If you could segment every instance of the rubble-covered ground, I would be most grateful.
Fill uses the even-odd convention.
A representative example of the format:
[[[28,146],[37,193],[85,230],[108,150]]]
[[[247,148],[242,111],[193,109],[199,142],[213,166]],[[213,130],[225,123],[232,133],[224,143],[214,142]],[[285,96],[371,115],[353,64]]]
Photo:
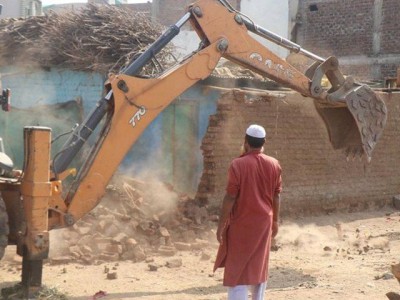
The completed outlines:
[[[213,274],[212,269],[217,247],[215,232],[217,217],[196,205],[187,195],[179,194],[171,187],[158,182],[151,183],[125,177],[114,182],[109,186],[107,194],[98,207],[72,227],[52,232],[50,258],[44,263],[43,282],[48,288],[63,293],[67,299],[81,300],[94,299],[134,299],[219,300],[226,299],[226,292],[222,285],[222,269]],[[400,285],[390,271],[392,265],[400,261],[400,212],[388,209],[381,211],[350,214],[337,214],[296,219],[284,218],[271,258],[270,276],[267,299],[385,299],[388,292],[400,292]],[[0,288],[15,286],[20,279],[21,259],[15,255],[15,247],[8,247],[5,258],[0,264]],[[42,299],[61,299],[49,296]]]
[[[200,207],[187,195],[174,191],[173,187],[158,181],[143,181],[125,176],[117,176],[108,187],[106,195],[98,206],[73,226],[69,228],[51,232],[51,246],[49,263],[54,264],[73,261],[84,264],[98,264],[113,261],[128,261],[138,262],[143,261],[150,255],[174,256],[179,250],[205,249],[211,243],[215,243],[215,236],[212,230],[218,217],[208,214],[206,207]]]

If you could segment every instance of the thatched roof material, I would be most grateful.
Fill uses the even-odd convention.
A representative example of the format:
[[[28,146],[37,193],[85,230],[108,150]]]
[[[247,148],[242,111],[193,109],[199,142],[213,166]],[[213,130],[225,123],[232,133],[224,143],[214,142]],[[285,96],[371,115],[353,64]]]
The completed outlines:
[[[130,57],[134,56],[143,51],[161,35],[163,29],[161,25],[153,23],[142,13],[132,11],[115,6],[95,5],[91,4],[77,12],[73,11],[61,14],[53,12],[45,16],[35,17],[24,19],[10,19],[0,20],[0,65],[8,65],[21,63],[26,64],[38,64],[45,67],[61,66],[75,70],[106,72],[111,68],[118,69],[129,61]],[[168,60],[170,48],[159,54],[158,60],[162,62]],[[146,69],[147,74],[154,71],[150,69]]]

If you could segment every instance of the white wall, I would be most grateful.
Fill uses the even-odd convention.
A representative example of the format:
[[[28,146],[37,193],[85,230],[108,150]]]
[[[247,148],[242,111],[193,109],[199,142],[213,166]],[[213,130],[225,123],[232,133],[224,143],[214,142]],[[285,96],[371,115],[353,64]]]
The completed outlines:
[[[250,18],[258,25],[283,37],[288,39],[289,25],[289,4],[287,0],[241,0],[241,11]],[[262,38],[257,37],[257,40],[264,44],[276,54],[282,57],[286,57],[288,53],[286,49],[269,42]]]
[[[196,32],[194,31],[185,30],[181,30],[181,31],[178,36],[175,37],[172,41],[172,42],[176,48],[177,58],[181,58],[186,55],[192,52],[198,48],[200,41],[200,40]]]
[[[289,0],[241,0],[241,11],[254,21],[258,25],[283,37],[288,39],[289,27]],[[178,52],[181,56],[190,52],[197,48],[199,41],[197,34],[193,31],[182,30],[182,32],[172,41],[174,45],[178,47]],[[269,42],[262,38],[255,36],[258,41],[265,45],[280,57],[286,57],[288,53],[286,49]]]
[[[3,7],[2,12],[0,18],[11,18],[26,17],[31,16],[42,15],[42,8],[41,1],[37,0],[0,0],[0,3]]]
[[[2,4],[3,8],[2,7],[2,12],[0,16],[0,18],[20,17],[21,10],[20,12],[21,4],[21,0],[0,0],[0,4]]]

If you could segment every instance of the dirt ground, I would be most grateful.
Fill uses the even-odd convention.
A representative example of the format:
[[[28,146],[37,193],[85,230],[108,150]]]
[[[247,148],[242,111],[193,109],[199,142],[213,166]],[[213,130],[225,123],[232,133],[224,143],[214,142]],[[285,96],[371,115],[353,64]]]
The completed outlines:
[[[390,265],[400,261],[400,212],[388,209],[379,211],[348,214],[336,214],[317,217],[307,217],[299,219],[284,219],[277,240],[278,251],[273,252],[270,267],[270,277],[265,299],[386,299],[385,294],[390,291],[400,292],[400,285],[390,272]],[[104,299],[178,299],[219,300],[226,299],[226,289],[221,285],[223,273],[221,269],[212,274],[212,266],[216,251],[216,243],[211,243],[204,249],[178,251],[172,258],[156,254],[147,256],[145,261],[134,263],[130,260],[89,265],[70,263],[53,265],[49,262],[45,264],[43,272],[43,282],[47,287],[56,288],[71,300]],[[13,247],[8,247],[5,259],[0,263],[0,288],[12,286],[19,282],[21,266]],[[182,265],[169,267],[165,265],[173,259],[181,259]],[[117,275],[117,279],[107,279],[105,269],[111,270]],[[155,270],[151,271],[149,265],[156,266]]]

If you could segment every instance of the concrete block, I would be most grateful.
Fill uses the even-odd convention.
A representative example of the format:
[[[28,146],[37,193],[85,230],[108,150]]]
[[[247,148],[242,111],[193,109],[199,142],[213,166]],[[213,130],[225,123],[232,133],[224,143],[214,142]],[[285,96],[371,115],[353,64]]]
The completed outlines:
[[[178,268],[182,266],[182,259],[180,258],[173,258],[175,259],[171,259],[166,262],[166,266],[169,268]]]
[[[182,251],[190,251],[192,248],[190,243],[179,242],[175,242],[174,245],[177,250]]]

